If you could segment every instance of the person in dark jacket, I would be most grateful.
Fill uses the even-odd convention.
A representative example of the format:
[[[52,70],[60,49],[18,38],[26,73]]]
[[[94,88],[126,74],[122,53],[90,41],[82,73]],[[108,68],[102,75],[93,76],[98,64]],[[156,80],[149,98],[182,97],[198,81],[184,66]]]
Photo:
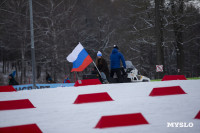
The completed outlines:
[[[108,66],[106,60],[102,57],[102,53],[99,51],[98,50],[96,61],[97,68],[98,68],[101,74],[101,77],[104,83],[108,83],[108,80],[107,80],[109,76],[109,71]]]
[[[123,82],[121,72],[120,60],[121,60],[123,65],[124,69],[126,69],[126,65],[125,60],[123,56],[118,50],[119,49],[115,44],[112,51],[112,52],[110,56],[110,61],[111,65],[110,63],[111,71],[110,76],[113,78],[115,72],[118,78],[118,82],[121,82],[119,83]]]
[[[9,85],[19,85],[19,84],[15,79],[13,75],[14,74],[10,74],[8,78],[9,78]]]
[[[46,79],[47,83],[53,83],[53,81],[50,75],[47,73]]]

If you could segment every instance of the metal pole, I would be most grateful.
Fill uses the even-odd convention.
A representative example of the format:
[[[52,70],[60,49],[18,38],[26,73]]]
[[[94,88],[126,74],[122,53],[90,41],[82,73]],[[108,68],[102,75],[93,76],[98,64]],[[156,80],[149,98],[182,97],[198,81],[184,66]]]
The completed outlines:
[[[98,68],[94,62],[93,60],[93,63],[101,77],[102,77],[100,72]]]
[[[31,39],[31,51],[32,65],[32,77],[33,85],[33,89],[36,89],[35,76],[35,53],[34,42],[34,38],[33,23],[33,19],[32,4],[32,0],[29,0],[29,4],[30,16],[30,25]]]

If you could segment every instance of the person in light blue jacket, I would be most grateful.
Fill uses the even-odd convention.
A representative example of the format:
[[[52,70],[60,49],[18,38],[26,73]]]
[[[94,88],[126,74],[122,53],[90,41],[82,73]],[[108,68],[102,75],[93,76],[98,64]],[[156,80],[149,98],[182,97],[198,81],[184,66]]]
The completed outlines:
[[[121,59],[124,69],[126,69],[126,65],[124,57],[118,50],[119,49],[115,44],[112,51],[112,52],[110,56],[110,66],[111,70],[110,77],[114,78],[113,77],[115,72],[116,73],[118,78],[118,82],[121,82],[119,83],[123,82],[121,74],[121,70],[120,61]]]

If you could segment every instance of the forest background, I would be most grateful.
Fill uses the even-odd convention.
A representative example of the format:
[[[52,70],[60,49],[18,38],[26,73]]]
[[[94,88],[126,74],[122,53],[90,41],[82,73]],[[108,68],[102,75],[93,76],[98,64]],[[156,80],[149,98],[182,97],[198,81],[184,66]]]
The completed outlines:
[[[46,74],[49,73],[55,82],[62,82],[66,75],[74,82],[74,73],[71,73],[72,63],[67,62],[66,58],[80,41],[95,62],[97,51],[101,51],[108,64],[110,64],[109,57],[112,51],[113,45],[118,45],[121,53],[123,53],[125,60],[130,60],[135,66],[141,74],[153,79],[161,78],[165,74],[177,74],[178,70],[187,77],[200,77],[200,5],[198,0],[108,0],[33,0],[33,9],[34,31],[36,62],[36,83],[46,83]],[[28,0],[0,0],[0,85],[8,84],[8,76],[12,71],[16,71],[16,79],[21,84],[25,84],[32,83],[31,51],[30,30],[30,21]],[[92,64],[82,72],[77,73],[80,79],[83,74],[92,72],[93,64]],[[160,73],[156,73],[156,65],[164,65],[164,72]]]

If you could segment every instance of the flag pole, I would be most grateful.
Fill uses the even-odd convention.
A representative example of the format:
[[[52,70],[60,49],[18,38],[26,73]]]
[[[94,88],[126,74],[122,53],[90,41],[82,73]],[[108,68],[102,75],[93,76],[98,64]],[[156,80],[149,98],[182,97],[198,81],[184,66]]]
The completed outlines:
[[[79,77],[76,70],[75,74],[76,72],[76,81],[79,80]]]
[[[93,63],[101,77],[102,77],[100,72],[98,68],[94,62],[93,60]]]
[[[78,81],[76,79],[76,73],[74,71],[74,82]]]

